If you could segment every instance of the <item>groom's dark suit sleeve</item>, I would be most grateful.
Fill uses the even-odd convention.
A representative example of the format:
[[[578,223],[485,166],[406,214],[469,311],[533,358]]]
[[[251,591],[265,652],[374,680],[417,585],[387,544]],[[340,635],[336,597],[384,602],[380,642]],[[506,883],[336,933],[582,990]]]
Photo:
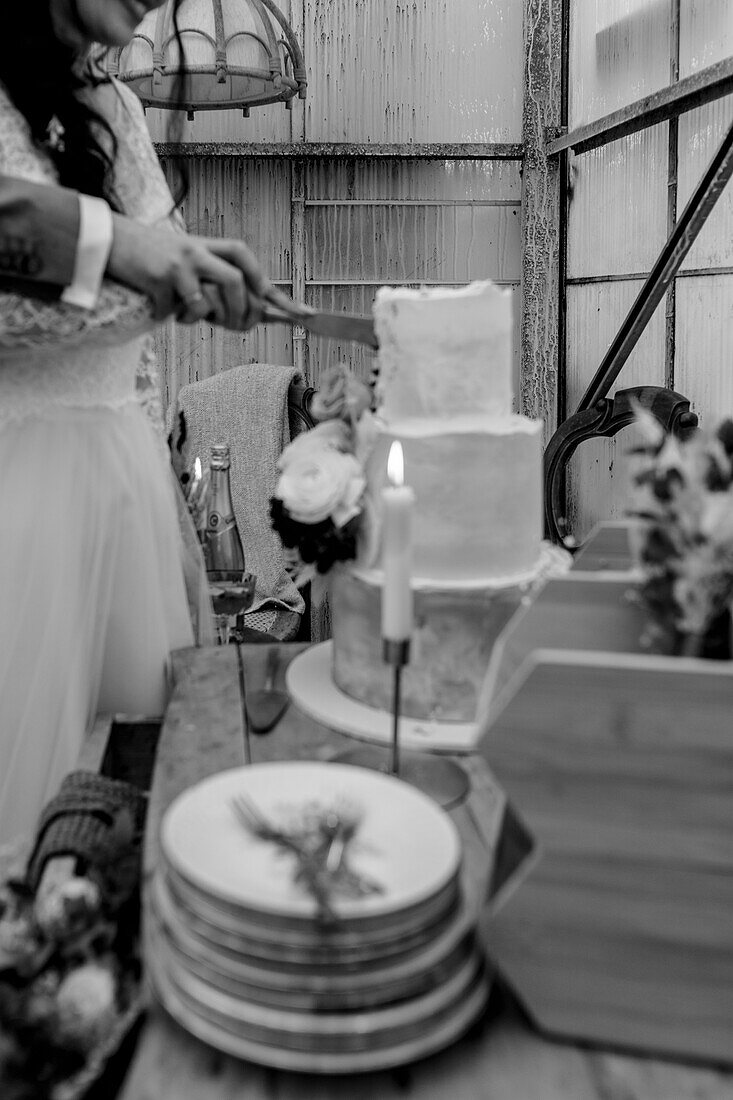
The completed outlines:
[[[74,191],[53,185],[38,184],[0,174],[0,289],[24,291],[30,295],[58,297],[73,280],[80,227],[79,195]]]

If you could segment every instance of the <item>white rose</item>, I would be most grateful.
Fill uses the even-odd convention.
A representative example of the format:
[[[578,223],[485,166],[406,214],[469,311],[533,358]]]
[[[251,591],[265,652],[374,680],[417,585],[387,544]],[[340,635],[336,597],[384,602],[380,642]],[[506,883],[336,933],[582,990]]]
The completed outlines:
[[[275,493],[283,503],[294,520],[306,524],[317,524],[330,516],[337,527],[342,526],[359,513],[358,503],[365,488],[363,471],[353,455],[344,453],[329,446],[302,449],[284,465]]]
[[[115,1018],[115,980],[109,968],[93,963],[88,963],[72,971],[62,980],[56,995],[56,1034],[61,1041],[80,1049],[90,1050],[108,1030]]]
[[[289,444],[285,447],[279,459],[278,466],[281,471],[285,471],[293,462],[300,462],[306,457],[315,453],[319,454],[326,449],[338,451],[349,451],[349,433],[346,424],[337,420],[330,420],[298,436]]]

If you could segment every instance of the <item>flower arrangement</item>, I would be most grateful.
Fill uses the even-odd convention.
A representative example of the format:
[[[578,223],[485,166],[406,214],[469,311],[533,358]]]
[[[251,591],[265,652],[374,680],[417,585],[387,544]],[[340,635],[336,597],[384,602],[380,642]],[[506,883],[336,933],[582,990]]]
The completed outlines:
[[[632,475],[634,497],[632,514],[640,521],[633,553],[643,576],[635,596],[649,613],[649,626],[644,640],[649,646],[674,652],[697,652],[712,656],[729,656],[729,610],[733,594],[733,420],[724,420],[714,432],[698,431],[685,441],[664,432],[648,412],[638,409],[637,420],[642,429],[643,443],[634,450],[636,467]],[[722,626],[721,647],[711,649],[712,633],[716,626]]]
[[[371,411],[372,393],[369,387],[350,376],[345,365],[326,371],[311,408],[317,426],[297,437],[284,449],[279,462],[279,477],[271,502],[270,512],[272,523],[284,546],[289,570],[299,586],[327,573],[336,562],[352,559],[356,556],[357,533],[363,524],[366,485],[365,464],[376,430]]]
[[[41,882],[35,891],[17,867],[18,855],[5,853],[3,876],[0,886],[0,1079],[2,1100],[76,1100],[97,1077],[142,1009],[137,936],[139,920],[139,850],[132,814],[124,807],[116,811],[111,828],[84,874]]]

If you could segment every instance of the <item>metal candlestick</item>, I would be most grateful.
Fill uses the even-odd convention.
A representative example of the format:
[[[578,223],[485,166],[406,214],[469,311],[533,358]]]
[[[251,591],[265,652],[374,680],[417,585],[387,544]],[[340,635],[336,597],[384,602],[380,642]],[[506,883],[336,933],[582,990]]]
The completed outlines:
[[[409,661],[410,643],[409,639],[399,641],[383,639],[383,660],[393,668],[392,712],[391,774],[399,776],[399,721],[401,710],[401,675],[402,669]]]
[[[417,788],[432,798],[445,809],[460,803],[468,795],[469,781],[465,770],[452,760],[425,752],[408,751],[401,757],[399,742],[399,727],[401,711],[401,670],[409,663],[410,647],[409,639],[398,641],[383,639],[383,659],[392,669],[392,740],[389,754],[377,746],[354,749],[338,755],[335,759],[339,762],[368,768],[390,774]]]

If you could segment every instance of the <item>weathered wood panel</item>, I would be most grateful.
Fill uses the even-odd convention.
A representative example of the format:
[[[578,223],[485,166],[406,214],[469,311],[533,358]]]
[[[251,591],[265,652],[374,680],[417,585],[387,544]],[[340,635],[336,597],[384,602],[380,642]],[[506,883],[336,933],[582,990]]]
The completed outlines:
[[[308,83],[306,101],[293,100],[291,110],[277,104],[253,109],[247,120],[237,111],[198,112],[192,122],[180,120],[181,139],[188,142],[267,141],[404,142],[517,141],[521,140],[522,83],[522,5],[515,0],[423,0],[408,3],[391,0],[339,0],[277,0],[293,27],[304,51]],[[147,115],[155,140],[165,140],[170,123],[169,113],[152,109]]]
[[[203,236],[224,236],[244,240],[259,258],[268,275],[290,293],[292,274],[291,234],[291,165],[266,159],[204,157],[169,161],[163,163],[171,181],[181,165],[188,178],[188,193],[182,205],[188,229]],[[181,385],[208,377],[224,369],[247,362],[293,363],[292,330],[283,325],[260,326],[246,334],[225,331],[205,323],[188,327],[170,322],[159,330],[157,341],[163,395],[166,406],[174,399]]]
[[[681,212],[708,165],[733,120],[733,96],[728,96],[715,103],[691,112],[680,118],[678,134],[678,210]],[[725,266],[733,268],[733,186],[729,183],[683,263],[681,271]]]
[[[524,414],[543,419],[545,441],[556,428],[556,408],[559,338],[560,166],[557,158],[548,158],[545,146],[548,138],[560,126],[562,105],[561,84],[562,35],[560,5],[550,0],[524,0],[524,82],[523,135],[524,151],[522,205],[522,274],[519,408]]]
[[[573,413],[586,381],[620,325],[641,284],[631,282],[601,291],[594,305],[591,279],[647,273],[668,235],[675,207],[680,214],[733,118],[733,96],[682,115],[676,124],[663,124],[573,159],[568,217],[567,362],[567,412]],[[574,0],[571,7],[570,89],[570,128],[578,126],[668,85],[676,76],[686,77],[733,53],[733,7],[725,0],[616,0],[594,5]],[[729,380],[731,353],[731,315],[725,297],[731,291],[727,273],[733,266],[733,190],[726,190],[687,256],[675,284],[676,303],[669,300],[665,342],[663,305],[659,307],[641,344],[617,381],[615,389],[643,383],[672,386],[690,399],[701,418],[716,418],[733,407],[733,388]],[[599,441],[582,446],[569,469],[568,515],[576,538],[587,534],[595,520],[623,515],[628,495],[627,467],[622,455],[630,440],[626,431],[617,442]],[[598,345],[593,310],[604,333],[604,344]],[[674,34],[674,17],[679,11],[679,36]]]
[[[573,129],[629,104],[666,86],[669,82],[670,29],[670,0],[608,0],[592,4],[585,0],[572,0],[570,11],[570,39],[569,128]]]
[[[189,229],[200,234],[239,237],[248,242],[271,277],[285,289],[318,308],[368,314],[379,285],[457,284],[490,276],[517,290],[521,277],[520,162],[415,159],[326,161],[301,164],[272,158],[198,157],[185,159],[190,185],[183,209]],[[158,342],[166,404],[172,400],[181,385],[246,361],[294,363],[293,336],[288,326],[261,326],[247,334],[226,333],[204,323],[190,328],[170,324],[161,331]],[[345,361],[359,378],[369,379],[374,363],[374,353],[356,346],[308,336],[303,344],[302,367],[314,385],[327,365]],[[519,312],[516,308],[515,388],[518,392]],[[167,168],[172,175],[178,163],[172,159]]]
[[[662,124],[571,159],[570,174],[571,195],[568,215],[567,276],[571,279],[647,273],[666,239],[666,205],[661,201],[666,191],[667,169],[667,124]],[[589,369],[588,380],[596,366]]]
[[[636,435],[633,428],[628,428],[612,439],[597,439],[586,442],[577,451],[568,466],[568,527],[578,540],[583,540],[598,520],[623,517],[627,507],[629,482],[628,453]],[[569,287],[567,293],[567,399],[569,409],[576,409],[593,368],[597,368],[607,347],[641,287],[641,282],[623,281]],[[664,311],[657,310],[645,332],[621,373],[616,388],[620,389],[642,384],[664,385]]]
[[[680,0],[680,79],[688,75],[733,55],[733,7],[728,0]]]
[[[423,0],[408,3],[391,0],[339,0],[305,0],[304,39],[303,46],[310,79],[306,104],[306,132],[308,140],[388,142],[421,141],[517,141],[521,139],[522,5],[515,0]]]
[[[677,283],[677,330],[675,375],[677,388],[689,398],[702,423],[711,428],[722,418],[733,416],[733,274],[680,279]]]

